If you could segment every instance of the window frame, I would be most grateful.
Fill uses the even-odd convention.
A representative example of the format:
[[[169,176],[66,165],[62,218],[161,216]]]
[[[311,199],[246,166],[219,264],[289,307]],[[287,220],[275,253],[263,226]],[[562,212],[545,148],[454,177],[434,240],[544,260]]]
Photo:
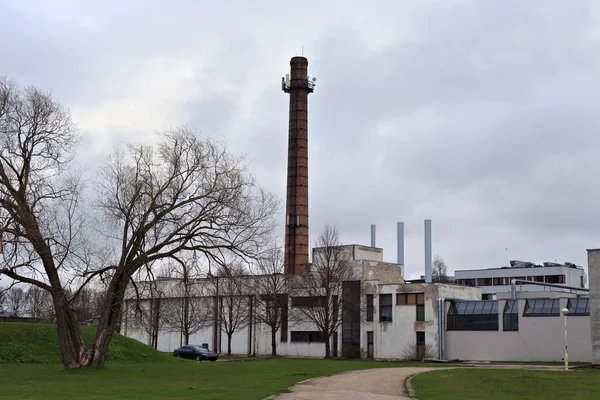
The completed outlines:
[[[544,298],[540,299],[527,299],[525,305],[522,317],[553,317],[560,316],[560,302],[558,298],[554,299],[550,298]]]
[[[379,294],[379,322],[393,322],[393,298],[392,294]],[[389,304],[385,304],[384,303],[383,299],[389,299]],[[389,316],[383,316],[384,312],[389,312]],[[384,302],[388,303],[388,301]]]

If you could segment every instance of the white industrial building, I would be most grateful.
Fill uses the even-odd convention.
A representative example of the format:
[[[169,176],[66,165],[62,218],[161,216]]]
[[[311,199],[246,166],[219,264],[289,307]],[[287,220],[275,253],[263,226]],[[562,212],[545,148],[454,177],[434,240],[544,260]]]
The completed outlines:
[[[383,262],[383,249],[367,246],[343,245],[343,252],[355,274],[354,278],[344,284],[339,297],[351,296],[352,307],[360,312],[354,315],[340,302],[341,325],[330,340],[333,357],[393,360],[432,358],[444,360],[561,361],[564,349],[564,318],[559,311],[566,306],[569,310],[569,345],[572,361],[591,361],[590,304],[587,296],[555,290],[537,291],[504,291],[491,300],[481,300],[483,286],[469,286],[441,283],[405,283],[402,264]],[[175,290],[178,284],[177,279],[165,279],[153,282],[152,289],[145,283],[137,283],[142,299],[137,300],[131,287],[125,304],[120,332],[164,351],[172,351],[184,343],[183,332],[166,327],[161,320],[161,310],[170,302],[176,302],[182,298]],[[286,292],[281,327],[277,334],[277,355],[296,357],[325,357],[325,344],[321,333],[311,322],[295,320],[292,316],[308,304],[298,288]],[[204,344],[222,354],[227,351],[227,336],[216,318],[210,318],[226,296],[226,278],[212,278],[194,280],[192,295],[211,321],[189,337],[189,343]],[[261,294],[246,288],[243,293],[236,294],[236,299],[249,305],[247,322],[232,335],[232,353],[242,355],[271,355],[271,329],[259,322],[252,311],[252,299]],[[542,268],[519,268],[501,269],[507,278],[525,278],[564,274],[566,284],[570,272],[582,272],[580,268],[549,266]],[[158,316],[150,330],[141,326],[135,305],[141,303],[143,308]],[[247,281],[265,279],[260,276],[246,276]],[[313,259],[319,249],[313,249]]]
[[[491,300],[504,297],[501,293],[511,292],[511,284],[513,280],[517,281],[519,291],[528,292],[545,291],[581,294],[585,292],[586,276],[583,267],[567,262],[563,264],[552,262],[544,262],[541,266],[530,262],[510,261],[510,267],[467,270],[455,270],[455,282],[459,285],[482,288],[482,300]]]

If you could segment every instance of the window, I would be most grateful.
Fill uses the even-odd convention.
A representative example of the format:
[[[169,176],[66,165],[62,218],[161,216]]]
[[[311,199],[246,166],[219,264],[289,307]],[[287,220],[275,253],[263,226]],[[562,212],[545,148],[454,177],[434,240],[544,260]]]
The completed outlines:
[[[450,303],[450,307],[447,316],[447,330],[462,330],[485,331],[497,331],[499,323],[498,316],[498,301],[457,301]]]
[[[569,299],[567,305],[569,312],[568,316],[589,316],[590,314],[589,298],[580,298],[576,299]]]
[[[560,284],[565,283],[565,276],[563,275],[547,275],[549,276],[545,276],[545,282],[548,283]]]
[[[506,279],[502,277],[500,278],[493,278],[493,285],[496,286],[506,285],[505,280]]]
[[[367,331],[367,358],[373,359],[374,355],[374,338],[373,331]]]
[[[416,305],[416,321],[425,321],[425,309],[424,305],[425,299],[424,293],[398,293],[396,296],[397,299],[396,302],[397,305]]]
[[[325,296],[306,296],[304,297],[292,297],[292,307],[324,307],[326,302]]]
[[[534,277],[533,277],[535,282],[544,282],[544,276],[536,276]]]
[[[392,314],[393,310],[392,303],[392,294],[380,294],[379,297],[379,322],[392,322]]]
[[[518,322],[518,300],[507,300],[504,308],[503,317],[503,331],[519,331]]]
[[[456,281],[459,285],[468,286],[476,286],[476,279],[460,279]]]
[[[366,310],[366,320],[369,321],[373,321],[374,315],[374,294],[370,294],[366,296],[366,303],[367,301]]]
[[[416,332],[416,338],[417,354],[417,358],[420,362],[423,358],[425,358],[425,332]]]
[[[559,316],[560,314],[559,299],[531,299],[526,302],[524,310],[523,316]]]
[[[482,300],[493,300],[493,294],[482,294]]]
[[[291,342],[304,342],[308,343],[313,342],[325,342],[324,336],[322,331],[291,331]]]

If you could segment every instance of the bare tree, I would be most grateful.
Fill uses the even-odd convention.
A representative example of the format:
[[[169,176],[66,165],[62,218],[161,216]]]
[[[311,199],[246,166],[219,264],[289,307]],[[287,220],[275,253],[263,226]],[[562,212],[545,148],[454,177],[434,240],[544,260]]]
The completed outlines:
[[[444,260],[440,255],[436,255],[432,263],[432,282],[448,282],[447,271],[447,267]]]
[[[77,256],[81,243],[84,218],[79,206],[81,189],[80,179],[68,171],[67,167],[72,159],[78,136],[69,114],[48,94],[31,87],[21,88],[5,79],[0,79],[0,245],[3,261],[0,273],[18,281],[34,285],[50,293],[56,316],[59,347],[65,368],[75,368],[87,363],[86,349],[76,317],[70,308],[68,299],[64,289],[68,284],[66,277],[80,262]]]
[[[0,311],[1,313],[4,309],[4,301],[6,289],[0,287]]]
[[[251,309],[248,295],[242,280],[248,278],[245,269],[239,264],[224,264],[218,269],[219,285],[219,316],[218,318],[221,331],[227,335],[227,354],[231,355],[231,344],[233,334],[248,325]]]
[[[172,258],[182,253],[195,251],[203,254],[210,260],[222,262],[226,253],[252,258],[274,226],[272,216],[278,205],[275,197],[261,190],[240,159],[231,156],[224,145],[208,140],[200,140],[185,128],[170,130],[161,134],[157,145],[130,146],[110,156],[100,177],[97,208],[105,218],[94,225],[102,231],[107,252],[91,251],[85,230],[87,213],[81,206],[82,180],[68,169],[79,137],[69,115],[50,95],[33,88],[20,88],[5,79],[0,79],[0,245],[3,261],[0,273],[18,281],[34,285],[50,293],[56,319],[59,347],[65,368],[75,368],[90,364],[97,367],[104,364],[112,336],[119,326],[125,289],[135,273],[159,260]],[[96,337],[90,349],[86,348],[76,314],[72,306],[83,293],[83,288],[98,278],[106,282],[105,300],[100,311]]]
[[[258,258],[256,268],[256,276],[251,281],[251,290],[256,294],[255,299],[254,316],[257,322],[265,325],[269,327],[271,331],[271,352],[272,356],[277,356],[277,332],[281,329],[288,329],[284,324],[288,317],[288,281],[287,276],[283,274],[283,254],[281,248],[274,248],[268,250]]]
[[[52,305],[52,298],[49,292],[36,286],[31,286],[27,292],[27,305],[28,313],[32,318],[45,323],[55,322],[54,311]]]
[[[242,257],[252,257],[263,245],[274,226],[273,215],[279,205],[275,197],[261,190],[240,160],[230,155],[224,145],[208,140],[201,141],[185,127],[160,133],[158,146],[129,146],[126,151],[117,151],[108,161],[102,173],[98,204],[112,233],[106,237],[113,240],[118,249],[107,292],[107,301],[101,315],[92,353],[93,365],[102,365],[121,310],[126,287],[134,273],[156,261],[184,257],[185,253],[194,252],[204,255],[208,259],[223,264],[226,256],[233,254]]]
[[[22,288],[13,286],[7,291],[6,298],[6,307],[8,312],[12,315],[18,317],[23,317],[26,313],[27,310],[26,293]]]
[[[354,270],[349,262],[349,256],[344,250],[340,243],[337,229],[331,226],[327,226],[317,239],[316,248],[313,254],[313,262],[308,273],[298,277],[294,282],[293,289],[294,295],[299,298],[294,306],[295,318],[313,323],[322,334],[326,349],[326,358],[332,358],[330,338],[340,328],[342,320],[342,303],[340,299],[344,282],[361,280],[358,272]]]
[[[173,287],[170,289],[169,300],[163,300],[163,314],[166,329],[172,332],[176,332],[181,333],[183,341],[181,344],[189,345],[189,338],[201,330],[213,324],[214,314],[213,298],[204,293],[204,286],[200,283],[201,276],[199,267],[196,259],[191,258],[187,260],[172,264],[166,274],[174,279]]]

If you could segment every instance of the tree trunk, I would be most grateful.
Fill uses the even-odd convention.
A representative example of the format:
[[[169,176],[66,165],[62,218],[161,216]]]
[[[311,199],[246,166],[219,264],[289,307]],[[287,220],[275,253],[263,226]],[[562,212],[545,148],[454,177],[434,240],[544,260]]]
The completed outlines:
[[[190,335],[187,331],[184,335],[185,343],[185,345],[189,345],[189,337]]]
[[[272,356],[277,356],[276,339],[277,330],[274,328],[272,328],[271,331],[272,352],[271,353]]]
[[[228,347],[227,354],[230,355],[231,355],[231,346],[232,336],[233,332],[229,332],[227,333],[228,339]]]
[[[59,346],[64,368],[67,369],[74,369],[83,366],[79,362],[74,353],[74,345],[72,341],[70,326],[71,324],[67,301],[63,291],[52,293],[52,294],[56,317],[57,334],[58,338]]]
[[[325,339],[325,347],[326,353],[325,358],[327,359],[332,358],[331,355],[331,349],[330,340],[330,336],[326,336]]]
[[[109,346],[116,328],[118,324],[121,313],[121,309],[125,293],[125,287],[129,278],[125,279],[119,279],[115,276],[107,292],[107,304],[98,323],[97,330],[91,353],[91,362],[93,367],[102,367],[106,361]]]

